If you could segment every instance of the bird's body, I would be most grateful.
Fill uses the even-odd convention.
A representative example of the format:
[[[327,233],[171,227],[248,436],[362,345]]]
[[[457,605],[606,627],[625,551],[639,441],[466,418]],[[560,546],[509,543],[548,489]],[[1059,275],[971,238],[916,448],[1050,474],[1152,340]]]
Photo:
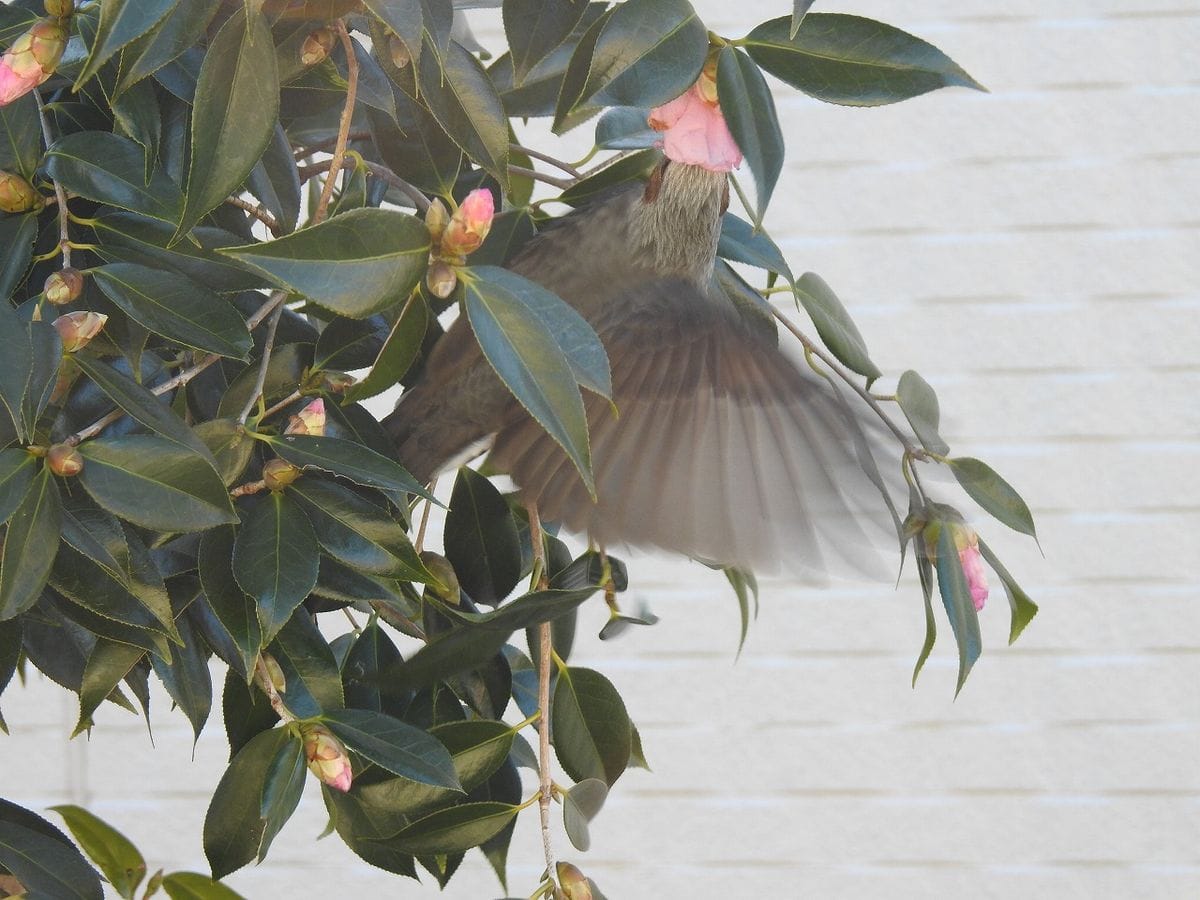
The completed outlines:
[[[512,475],[527,502],[536,502],[543,517],[605,544],[650,545],[725,564],[824,571],[839,556],[858,568],[865,539],[857,521],[865,514],[878,521],[885,507],[861,468],[862,434],[830,387],[783,355],[769,329],[755,328],[711,282],[721,218],[728,199],[726,174],[690,165],[665,162],[646,186],[629,189],[572,216],[529,243],[510,268],[556,293],[585,317],[603,341],[611,363],[616,414],[608,400],[585,392],[596,492],[595,502],[564,452],[523,410],[487,363],[465,317],[459,317],[431,353],[422,376],[385,421],[403,465],[420,479],[427,479],[493,434],[491,461]]]

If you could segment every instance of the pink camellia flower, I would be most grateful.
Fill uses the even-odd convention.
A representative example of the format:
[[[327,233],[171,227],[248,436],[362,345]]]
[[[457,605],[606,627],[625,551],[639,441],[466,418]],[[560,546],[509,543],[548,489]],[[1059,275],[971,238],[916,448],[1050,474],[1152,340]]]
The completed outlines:
[[[976,611],[982,610],[989,594],[982,556],[978,546],[978,537],[974,530],[966,526],[959,526],[954,529],[954,538],[960,561]]]
[[[308,769],[325,784],[342,792],[348,792],[352,783],[352,769],[346,748],[325,726],[318,723],[300,725]]]
[[[8,104],[29,92],[47,80],[54,72],[60,61],[67,42],[67,29],[56,19],[40,19],[25,33],[16,39],[0,60],[0,106]]]
[[[699,79],[687,92],[667,103],[652,110],[647,123],[654,129],[663,132],[662,148],[667,158],[675,162],[694,165],[716,172],[728,172],[740,165],[743,157],[729,130],[717,101],[714,66],[706,66]]]
[[[83,348],[102,330],[107,320],[107,315],[88,311],[75,311],[59,317],[52,322],[60,337],[64,353],[71,353]]]
[[[463,257],[478,249],[488,234],[495,211],[493,197],[489,190],[482,188],[471,191],[450,218],[441,239],[441,253],[448,257]]]
[[[324,436],[326,417],[323,399],[317,398],[309,403],[296,414],[291,417],[284,433],[290,435],[301,435]]]

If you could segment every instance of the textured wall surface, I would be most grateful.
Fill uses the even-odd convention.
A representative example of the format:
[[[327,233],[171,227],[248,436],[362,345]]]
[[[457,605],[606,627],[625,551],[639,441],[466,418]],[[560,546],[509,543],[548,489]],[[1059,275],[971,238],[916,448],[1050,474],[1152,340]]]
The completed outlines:
[[[891,375],[917,367],[942,395],[945,435],[957,452],[986,458],[1027,496],[1037,516],[1045,558],[1026,539],[988,522],[984,533],[1043,609],[1016,647],[1006,648],[1007,610],[999,591],[983,615],[986,652],[957,702],[952,702],[956,661],[947,627],[915,691],[908,684],[924,628],[919,591],[909,573],[895,592],[890,584],[764,584],[762,612],[736,665],[737,610],[724,579],[694,564],[643,557],[631,562],[636,594],[663,619],[658,625],[602,646],[600,610],[584,615],[575,661],[601,668],[618,684],[639,726],[654,773],[630,771],[593,828],[593,852],[575,857],[612,898],[858,897],[1177,898],[1200,896],[1200,407],[1200,89],[1195,66],[1200,10],[1194,0],[938,0],[846,0],[817,7],[878,17],[936,42],[993,92],[946,91],[881,110],[823,106],[778,86],[790,156],[767,224],[797,270],[817,270],[851,307],[879,365]],[[199,838],[206,799],[222,770],[226,749],[216,720],[194,751],[185,722],[158,697],[152,748],[143,722],[109,709],[91,737],[65,743],[76,713],[71,696],[37,679],[4,697],[11,737],[0,736],[0,794],[37,808],[60,802],[85,803],[138,841],[153,864],[205,869]],[[314,844],[325,817],[311,784],[266,864],[228,879],[251,899],[295,893],[339,897],[430,896],[437,891],[367,869],[334,838]],[[784,0],[701,0],[696,7],[712,29],[733,36],[790,7]],[[509,865],[512,894],[528,895],[542,867],[533,814],[520,820]],[[503,893],[480,855],[472,854],[444,896],[485,899]],[[494,16],[477,29],[485,44],[497,35]]]

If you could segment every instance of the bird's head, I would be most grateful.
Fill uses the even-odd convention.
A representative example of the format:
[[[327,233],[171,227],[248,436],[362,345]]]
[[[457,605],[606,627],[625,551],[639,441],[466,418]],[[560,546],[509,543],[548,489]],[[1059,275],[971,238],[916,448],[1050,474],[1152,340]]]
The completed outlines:
[[[651,257],[651,264],[657,272],[679,274],[705,285],[711,275],[722,217],[729,204],[728,174],[743,158],[726,124],[716,97],[715,71],[706,66],[699,79],[686,93],[650,112],[649,125],[662,134],[663,159],[651,175],[638,208],[633,235]]]

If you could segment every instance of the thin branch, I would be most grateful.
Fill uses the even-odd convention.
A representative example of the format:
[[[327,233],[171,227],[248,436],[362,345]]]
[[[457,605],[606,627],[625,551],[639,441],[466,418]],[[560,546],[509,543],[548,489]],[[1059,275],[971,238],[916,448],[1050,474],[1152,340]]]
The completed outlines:
[[[275,404],[265,410],[261,419],[266,419],[278,412],[302,397],[303,395],[297,390]]]
[[[415,207],[423,213],[430,207],[430,201],[419,189],[401,178],[385,166],[362,159],[361,164],[375,177],[379,178],[404,193],[413,203]],[[328,171],[331,161],[327,160],[308,165],[299,170],[300,181],[304,182],[323,172]]]
[[[538,634],[538,727],[539,749],[538,756],[540,825],[544,854],[548,872],[554,872],[554,855],[551,837],[550,810],[553,794],[553,783],[550,759],[550,680],[552,656],[552,627],[550,622],[540,623]],[[545,580],[544,544],[541,525],[535,503],[527,507],[534,558],[534,573],[537,580],[537,588],[542,588]]]
[[[547,163],[571,175],[577,179],[582,177],[580,171],[570,164],[535,149],[514,143],[510,143],[510,150],[516,151],[524,154],[530,157]]]
[[[272,708],[282,721],[286,724],[295,718],[288,709],[274,684],[269,670],[262,654],[260,654],[255,666],[254,675],[254,681],[267,697]]]
[[[422,551],[432,504],[432,500],[426,500],[414,545],[415,549],[419,553]],[[436,489],[437,479],[435,476],[429,484],[429,493],[431,496]]]
[[[263,207],[252,203],[239,197],[232,196],[225,200],[226,204],[234,206],[246,212],[265,225],[274,236],[278,236],[280,228],[279,223],[272,214]]]
[[[317,152],[329,152],[336,144],[336,137],[325,140],[303,145],[294,151],[294,158],[298,161]],[[373,140],[373,134],[368,131],[351,131],[348,135],[348,141]]]
[[[185,384],[223,358],[217,354],[209,354],[191,367],[183,370],[171,378],[149,389],[154,395],[160,396]],[[98,434],[109,425],[126,415],[124,409],[116,409],[68,438],[65,443],[74,446]],[[277,291],[272,293],[264,303],[247,321],[247,329],[252,330],[256,327],[277,308],[282,306],[288,295],[286,291]]]
[[[575,184],[577,179],[565,179],[559,178],[542,173],[532,169],[514,165],[508,165],[508,171],[512,174],[526,176],[538,181],[554,186],[562,190],[566,190]]]
[[[359,66],[353,42],[346,27],[344,20],[339,19],[335,25],[346,55],[348,68],[346,100],[341,116],[337,138],[329,168],[329,173],[323,186],[316,210],[312,218],[312,224],[317,224],[325,219],[333,193],[334,185],[340,173],[344,161],[355,105],[359,72]]]
[[[57,205],[57,210],[59,225],[59,248],[62,254],[63,262],[63,268],[69,268],[71,264],[71,249],[69,231],[69,213],[66,193],[56,179],[53,183]],[[44,102],[38,90],[33,91],[38,111],[41,129],[47,150],[53,142],[53,136],[51,132]]]
[[[261,396],[265,386],[266,378],[278,327],[284,308],[281,303],[272,313],[268,326],[255,383],[251,393],[237,419],[238,425],[244,425],[251,412]]]
[[[901,443],[906,454],[915,459],[924,460],[928,458],[927,451],[914,445],[909,438],[895,423],[872,394],[852,376],[823,348],[807,336],[778,309],[771,305],[772,314],[800,341],[806,351],[817,357],[823,362],[842,380],[860,395]]]

